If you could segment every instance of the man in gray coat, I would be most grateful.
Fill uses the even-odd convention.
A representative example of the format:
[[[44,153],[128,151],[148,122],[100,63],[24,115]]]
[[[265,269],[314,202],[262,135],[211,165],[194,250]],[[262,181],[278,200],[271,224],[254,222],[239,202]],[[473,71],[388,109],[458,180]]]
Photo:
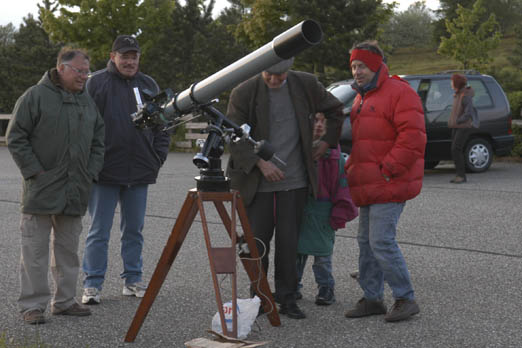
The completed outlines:
[[[17,100],[7,132],[8,148],[23,177],[23,195],[21,205],[21,263],[20,268],[21,292],[18,302],[24,321],[30,324],[40,324],[45,322],[44,312],[50,299],[52,315],[86,316],[91,314],[89,309],[77,303],[74,298],[79,270],[78,247],[79,237],[82,230],[81,217],[85,214],[92,182],[97,180],[97,176],[103,165],[104,147],[104,124],[94,102],[83,88],[89,74],[89,57],[81,50],[64,48],[58,55],[56,68],[47,71],[37,85],[31,87]],[[52,296],[48,281],[49,245],[51,243],[51,272],[56,287]]]
[[[230,145],[231,156],[227,168],[227,174],[231,180],[231,187],[240,191],[247,210],[248,218],[254,234],[258,241],[258,247],[260,254],[264,255],[262,262],[265,273],[268,269],[269,246],[275,230],[275,257],[274,255],[276,301],[281,304],[279,312],[295,319],[304,319],[305,315],[296,304],[297,275],[296,263],[298,236],[303,209],[310,189],[315,196],[317,189],[317,177],[314,162],[327,151],[329,147],[336,147],[343,119],[341,103],[323,87],[314,75],[303,72],[289,70],[293,62],[293,58],[281,62],[241,84],[232,91],[228,105],[227,116],[237,124],[250,124],[252,137],[257,140],[267,140],[274,148],[277,156],[287,164],[282,166],[276,162],[264,160],[257,156],[251,146],[245,142]],[[312,139],[315,112],[323,112],[327,120],[327,131],[316,150],[312,153]],[[254,291],[259,292],[257,284],[253,284]]]

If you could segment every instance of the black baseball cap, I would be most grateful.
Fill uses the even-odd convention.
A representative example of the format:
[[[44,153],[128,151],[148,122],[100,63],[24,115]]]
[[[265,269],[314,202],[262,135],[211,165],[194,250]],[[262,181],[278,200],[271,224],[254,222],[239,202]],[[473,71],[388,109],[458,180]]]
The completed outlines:
[[[129,35],[119,35],[114,41],[112,46],[112,50],[113,52],[124,53],[130,51],[137,51],[139,54],[141,51],[139,45],[136,39],[136,38],[133,37]]]

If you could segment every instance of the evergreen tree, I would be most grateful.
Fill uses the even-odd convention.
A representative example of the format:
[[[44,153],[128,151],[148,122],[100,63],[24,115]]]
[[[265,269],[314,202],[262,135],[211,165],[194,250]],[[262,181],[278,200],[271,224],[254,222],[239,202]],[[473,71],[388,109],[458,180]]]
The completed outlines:
[[[451,21],[457,17],[457,10],[459,5],[465,8],[470,8],[476,0],[439,0],[439,9],[434,11],[439,19],[434,22],[433,35],[434,42],[438,45],[440,42],[442,37],[450,37],[446,27],[446,21]]]
[[[12,35],[12,41],[6,45],[0,46],[0,64],[2,68],[0,72],[0,112],[7,113],[11,112],[17,99],[22,95],[27,88],[37,83],[42,77],[45,71],[55,66],[57,54],[61,47],[51,42],[48,35],[43,29],[40,22],[34,19],[32,15],[28,15],[20,26],[19,30]]]
[[[240,3],[247,8],[244,20],[238,27],[236,35],[240,41],[248,43],[252,47],[258,47],[268,42],[280,33],[305,19],[313,19],[320,24],[324,34],[323,42],[316,47],[304,51],[297,56],[296,68],[315,73],[325,84],[349,74],[349,51],[355,42],[376,38],[379,24],[387,20],[392,13],[392,5],[383,4],[382,0],[332,0],[328,1],[318,0],[244,0]]]
[[[453,58],[461,63],[464,69],[474,68],[479,69],[484,68],[492,59],[488,53],[499,45],[501,36],[498,23],[495,18],[495,14],[490,14],[488,20],[483,22],[481,19],[486,11],[483,5],[484,0],[477,0],[473,6],[473,9],[467,9],[459,5],[457,11],[458,17],[451,21],[447,20],[446,25],[447,29],[450,34],[449,38],[442,37],[438,53]]]
[[[0,24],[0,47],[6,47],[14,43],[14,36],[16,32],[16,30],[13,24],[9,23],[5,26],[1,26]]]
[[[240,14],[234,9],[225,9],[216,21],[212,18],[213,0],[206,7],[203,0],[187,0],[183,7],[177,2],[171,16],[169,24],[150,48],[147,55],[143,57],[143,65],[151,75],[157,79],[160,86],[172,88],[175,92],[181,92],[195,82],[201,81],[245,55],[247,51],[243,46],[236,44],[233,36],[230,31],[240,22]]]

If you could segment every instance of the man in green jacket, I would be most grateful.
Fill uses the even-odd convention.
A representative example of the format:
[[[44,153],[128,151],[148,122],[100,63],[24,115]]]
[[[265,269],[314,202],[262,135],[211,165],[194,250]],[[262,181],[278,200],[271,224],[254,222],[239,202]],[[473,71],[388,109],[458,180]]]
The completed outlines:
[[[104,124],[95,104],[83,88],[89,74],[89,56],[81,50],[65,48],[58,55],[56,68],[47,71],[37,85],[30,87],[18,100],[13,111],[13,117],[7,129],[8,148],[23,177],[23,193],[21,205],[21,292],[18,302],[24,321],[30,324],[40,324],[45,322],[44,312],[50,299],[52,315],[86,316],[91,314],[89,309],[77,303],[75,299],[77,279],[79,271],[78,244],[82,228],[81,217],[85,214],[92,182],[97,180],[97,176],[103,165],[104,147]],[[51,243],[51,270],[56,289],[52,296],[48,283],[49,243]]]

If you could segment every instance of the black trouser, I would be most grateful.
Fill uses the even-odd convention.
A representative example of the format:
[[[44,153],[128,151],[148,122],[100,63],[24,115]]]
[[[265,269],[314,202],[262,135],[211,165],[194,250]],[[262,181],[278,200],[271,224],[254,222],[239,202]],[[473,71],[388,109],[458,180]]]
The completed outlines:
[[[262,261],[263,268],[266,274],[268,272],[270,243],[275,232],[275,251],[274,262],[275,272],[274,276],[277,299],[282,304],[295,303],[295,294],[297,287],[297,270],[296,263],[298,239],[303,210],[307,200],[308,188],[303,188],[294,190],[274,192],[257,192],[253,201],[247,208],[247,212],[251,228],[255,237],[263,241],[264,247],[258,240],[256,242],[260,255],[264,254]]]
[[[452,157],[455,163],[456,171],[456,175],[464,178],[466,177],[465,172],[465,167],[464,148],[467,140],[469,136],[469,128],[454,128],[452,131],[452,143],[451,147]]]

